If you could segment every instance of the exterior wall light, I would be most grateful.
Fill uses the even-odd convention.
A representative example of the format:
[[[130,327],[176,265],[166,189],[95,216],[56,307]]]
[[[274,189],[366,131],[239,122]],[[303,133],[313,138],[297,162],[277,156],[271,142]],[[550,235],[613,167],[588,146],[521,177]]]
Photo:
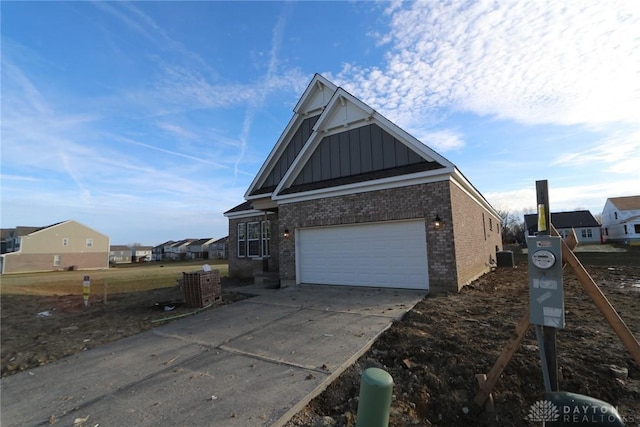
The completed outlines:
[[[285,228],[283,235],[284,239],[289,239],[290,237],[290,232],[288,228]]]
[[[442,223],[442,221],[438,214],[437,214],[435,218],[433,223],[435,228],[438,229],[441,227]]]

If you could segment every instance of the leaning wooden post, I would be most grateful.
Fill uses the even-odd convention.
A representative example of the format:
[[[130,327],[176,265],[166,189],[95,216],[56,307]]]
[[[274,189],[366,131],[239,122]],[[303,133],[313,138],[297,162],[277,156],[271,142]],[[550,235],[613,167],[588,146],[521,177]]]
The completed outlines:
[[[633,335],[623,320],[616,311],[580,262],[576,256],[565,242],[562,242],[562,253],[563,261],[572,267],[576,276],[584,289],[602,313],[638,365],[640,366],[640,344]]]
[[[474,402],[481,407],[485,402],[497,383],[504,370],[519,347],[525,336],[530,325],[530,313],[528,308],[518,323],[515,330],[499,356],[493,367],[492,367],[474,399]]]

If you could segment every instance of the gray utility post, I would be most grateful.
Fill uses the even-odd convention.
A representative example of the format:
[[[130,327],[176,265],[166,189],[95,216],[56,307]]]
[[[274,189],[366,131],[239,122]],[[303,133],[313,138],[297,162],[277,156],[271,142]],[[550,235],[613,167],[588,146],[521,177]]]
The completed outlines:
[[[530,301],[531,323],[534,324],[539,345],[546,392],[559,391],[556,340],[556,329],[564,327],[564,308],[562,288],[562,259],[560,237],[550,237],[551,219],[549,201],[548,184],[547,180],[536,181],[536,195],[538,211],[538,235],[528,243],[528,257],[530,285]],[[562,311],[559,316],[547,316],[549,321],[545,321],[544,311],[558,315],[558,310]],[[550,326],[555,323],[559,326]],[[550,288],[555,284],[555,289]],[[552,321],[551,317],[557,319]]]

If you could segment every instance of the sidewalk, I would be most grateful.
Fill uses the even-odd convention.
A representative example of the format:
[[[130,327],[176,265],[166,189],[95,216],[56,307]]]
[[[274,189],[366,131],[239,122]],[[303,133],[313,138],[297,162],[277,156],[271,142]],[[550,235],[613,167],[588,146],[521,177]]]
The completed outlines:
[[[74,421],[86,418],[85,426],[261,426],[282,425],[367,350],[375,338],[425,296],[424,292],[415,291],[323,286],[314,285],[275,289],[251,286],[238,289],[258,296],[189,317],[150,331],[65,358],[45,366],[5,378],[0,382],[1,426],[74,425]]]

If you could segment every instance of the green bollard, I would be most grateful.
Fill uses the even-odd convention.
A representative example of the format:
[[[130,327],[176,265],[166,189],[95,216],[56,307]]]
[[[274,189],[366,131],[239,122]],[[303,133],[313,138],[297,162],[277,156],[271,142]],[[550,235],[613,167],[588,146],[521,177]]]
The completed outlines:
[[[369,368],[364,371],[361,380],[356,427],[388,427],[393,387],[393,380],[390,374],[383,370],[378,368]]]

